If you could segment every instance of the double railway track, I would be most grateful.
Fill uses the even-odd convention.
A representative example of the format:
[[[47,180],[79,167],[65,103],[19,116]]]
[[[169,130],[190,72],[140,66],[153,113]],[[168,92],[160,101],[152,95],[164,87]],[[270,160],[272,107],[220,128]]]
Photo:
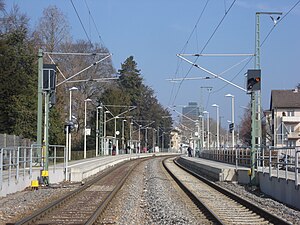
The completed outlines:
[[[188,207],[192,209],[196,207],[199,211],[194,209],[198,216],[197,223],[202,224],[290,224],[282,219],[249,202],[244,199],[204,178],[187,169],[180,165],[174,160],[170,158],[166,158],[163,162],[164,167],[180,188],[184,191],[193,202]],[[132,171],[136,168],[138,164],[147,159],[140,159],[123,163],[116,166],[89,181],[78,189],[64,196],[60,199],[41,209],[29,216],[15,223],[8,224],[95,224],[102,224],[101,217],[110,201],[121,188]],[[114,218],[119,215],[113,215]]]
[[[205,212],[208,219],[216,224],[292,224],[272,214],[237,195],[219,186],[203,177],[202,177],[179,164],[174,160],[175,164],[169,159],[164,161],[164,166],[169,173],[177,183],[193,201],[197,205],[200,210]]]

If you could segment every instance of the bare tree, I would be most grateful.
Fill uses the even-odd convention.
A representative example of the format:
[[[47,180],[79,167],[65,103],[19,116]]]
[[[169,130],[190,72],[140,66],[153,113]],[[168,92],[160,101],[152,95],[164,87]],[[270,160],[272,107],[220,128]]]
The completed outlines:
[[[50,52],[58,50],[61,44],[68,41],[70,38],[70,27],[65,15],[55,6],[50,6],[43,10],[43,15],[36,29],[36,36],[40,41],[41,47],[46,51],[50,51]]]
[[[3,16],[1,17],[0,24],[0,32],[1,34],[8,33],[12,32],[16,30],[23,30],[27,31],[28,27],[28,22],[29,20],[26,14],[20,12],[19,6],[18,5],[14,5],[9,13],[7,13],[5,9],[5,5],[1,0],[0,2],[0,11],[3,12]]]
[[[243,144],[249,146],[251,145],[251,109],[250,102],[247,109],[245,109],[243,117],[240,124],[240,139],[241,139]]]
[[[4,0],[0,0],[0,11],[4,11],[5,7],[5,5]]]

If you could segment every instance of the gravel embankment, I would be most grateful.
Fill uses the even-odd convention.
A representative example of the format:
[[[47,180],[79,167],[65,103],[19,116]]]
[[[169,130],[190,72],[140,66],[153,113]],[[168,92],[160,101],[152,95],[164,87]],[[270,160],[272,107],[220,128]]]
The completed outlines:
[[[102,224],[112,223],[117,224],[196,224],[197,218],[189,208],[188,210],[187,203],[183,201],[179,194],[172,185],[170,179],[163,171],[161,165],[160,167],[161,158],[155,158],[148,161],[141,163],[137,169],[133,173],[116,197],[109,205],[103,217]]]
[[[232,183],[222,182],[217,182],[219,185],[230,190],[235,193],[236,193],[241,196],[244,196],[244,198],[250,201],[263,208],[269,212],[278,216],[293,224],[300,224],[300,210],[297,210],[290,208],[283,204],[270,198],[270,197],[266,196],[258,190],[251,190],[248,186],[244,186]]]
[[[51,185],[51,187],[44,187],[37,190],[32,190],[29,188],[23,191],[8,195],[5,197],[0,197],[0,225],[3,225],[9,222],[15,222],[25,217],[29,214],[36,210],[37,210],[55,200],[64,194],[73,190],[81,184],[75,184],[65,183],[63,184]]]
[[[184,195],[174,187],[173,183],[163,170],[160,164],[161,158],[154,158],[140,164],[138,168],[135,170],[111,204],[109,205],[102,224],[108,223],[123,224],[195,224],[200,220],[197,214],[197,209],[190,209],[190,203],[185,199],[180,196]],[[54,200],[65,193],[73,190],[81,184],[70,184],[66,183],[64,184],[53,185],[49,188],[42,188],[34,191],[29,189],[0,198],[0,225],[3,225],[8,222],[14,222],[31,212],[40,208],[49,202]],[[244,196],[249,200],[263,207],[267,210],[281,217],[294,224],[300,224],[300,211],[292,209],[257,192],[248,192],[246,187],[235,184],[218,182],[221,186],[225,187],[238,194]]]

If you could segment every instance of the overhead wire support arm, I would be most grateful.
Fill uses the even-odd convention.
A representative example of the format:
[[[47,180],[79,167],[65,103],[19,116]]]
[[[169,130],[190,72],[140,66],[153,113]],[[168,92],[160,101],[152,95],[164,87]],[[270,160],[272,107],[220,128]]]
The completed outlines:
[[[165,80],[167,81],[175,81],[190,80],[198,80],[207,79],[211,79],[213,78],[208,76],[206,77],[198,77],[184,78],[169,78]]]
[[[168,108],[180,115],[193,122],[196,122],[196,120],[194,120],[183,114],[179,112],[175,109],[169,106],[168,107]]]
[[[89,79],[81,80],[67,81],[67,83],[75,83],[86,82],[91,81],[102,82],[106,82],[112,80],[118,80],[119,78],[110,77],[106,78],[105,77],[103,78]]]
[[[65,83],[71,79],[85,71],[101,62],[108,58],[112,56],[112,54],[110,54],[105,57],[97,61],[84,69],[78,72],[72,76],[68,78],[56,85],[56,87],[60,86],[60,85]]]
[[[189,63],[199,69],[202,70],[207,73],[213,76],[214,77],[219,79],[239,89],[245,92],[247,92],[247,90],[235,84],[230,81],[229,81],[214,73],[202,67],[195,63],[194,63],[191,61],[185,58],[179,54],[177,54],[178,57]]]
[[[62,72],[59,67],[56,67],[59,72],[63,77],[65,80],[66,78]],[[50,55],[49,53],[46,53],[49,58],[54,65],[55,63],[53,59]]]
[[[197,54],[191,54],[188,53],[184,54],[176,54],[179,56],[198,56],[196,57],[201,56],[211,56],[215,57],[218,56],[216,57],[233,56],[233,57],[240,56],[254,56],[254,54],[245,53],[241,53],[233,54],[229,53],[221,54],[223,53],[218,54],[220,53],[214,54],[216,53],[206,54],[201,54],[195,53]]]
[[[128,110],[125,111],[121,113],[116,116],[114,116],[114,118],[112,118],[106,121],[107,122],[108,122],[114,119],[115,117],[119,117],[137,108],[137,106],[128,106],[130,107],[126,106],[115,106],[118,107],[128,107]],[[111,106],[116,107],[113,105],[105,105],[105,108],[109,107],[107,106]],[[111,114],[113,115],[112,112]]]
[[[56,52],[44,52],[45,54],[54,55],[70,55],[85,56],[94,56],[98,55],[103,56],[109,56],[113,54],[107,53],[80,53],[72,52],[74,53],[70,52],[72,53]]]

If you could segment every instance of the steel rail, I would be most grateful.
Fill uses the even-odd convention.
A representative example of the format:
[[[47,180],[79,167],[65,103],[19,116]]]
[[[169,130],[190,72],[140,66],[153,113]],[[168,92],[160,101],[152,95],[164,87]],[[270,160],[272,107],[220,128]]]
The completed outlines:
[[[179,158],[175,158],[177,159],[174,159],[174,163],[181,168],[201,181],[220,192],[221,193],[234,200],[238,203],[242,205],[263,218],[270,222],[274,224],[288,225],[292,225],[293,224],[277,216],[272,214],[264,209],[237,195],[230,191],[218,185],[204,177],[187,168],[183,165],[178,162]]]
[[[111,194],[107,196],[105,200],[103,202],[88,220],[85,224],[86,225],[91,225],[98,221],[100,217],[101,217],[108,205],[122,187],[126,181],[129,176],[136,167],[142,162],[146,160],[148,160],[148,158],[144,159],[140,159],[138,163],[136,163],[136,165],[132,167],[118,184],[114,189]]]
[[[207,214],[205,215],[209,215],[207,219],[209,220],[213,220],[214,223],[223,225],[227,223],[225,223],[211,210],[207,207],[205,203],[204,203],[185,186],[172,172],[166,165],[165,162],[168,158],[167,158],[163,160],[163,165],[166,170],[169,174],[179,186],[187,195],[202,212],[204,211]],[[211,217],[212,219],[208,218]]]
[[[110,175],[111,172],[119,168],[130,161],[126,161],[115,166],[107,170],[106,171],[85,183],[83,186],[78,188],[70,193],[67,194],[58,199],[42,208],[36,211],[31,215],[26,217],[21,220],[14,223],[7,223],[7,225],[13,225],[11,224],[19,225],[30,224],[34,224],[37,220],[42,219],[45,215],[49,213],[68,202],[70,200],[102,179]],[[105,198],[97,209],[90,217],[85,220],[89,222],[83,224],[91,224],[100,216],[107,206],[108,204],[125,182],[127,178],[135,167],[140,163],[145,160],[147,160],[147,158],[144,159],[138,159],[134,161],[138,161],[126,174],[118,184],[114,188],[109,195],[105,197]]]

